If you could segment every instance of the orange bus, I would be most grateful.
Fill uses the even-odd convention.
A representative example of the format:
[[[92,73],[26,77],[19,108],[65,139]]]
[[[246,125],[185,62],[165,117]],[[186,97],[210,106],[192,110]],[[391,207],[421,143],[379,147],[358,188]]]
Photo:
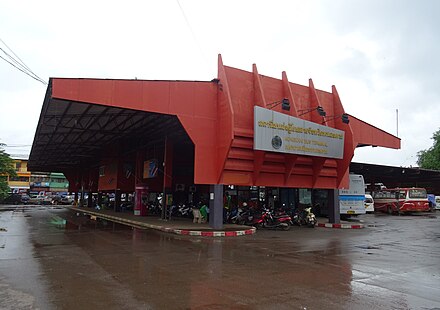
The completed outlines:
[[[415,212],[426,212],[430,211],[428,199],[426,190],[423,188],[396,188],[394,189],[383,189],[373,192],[373,197],[375,205],[375,211],[386,212],[390,214],[399,214]]]

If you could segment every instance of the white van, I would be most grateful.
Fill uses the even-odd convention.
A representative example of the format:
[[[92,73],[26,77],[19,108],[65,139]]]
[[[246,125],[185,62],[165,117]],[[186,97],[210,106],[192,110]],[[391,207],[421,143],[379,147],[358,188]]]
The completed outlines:
[[[369,194],[365,194],[365,198],[364,202],[365,208],[366,213],[373,213],[374,211],[374,201],[371,195]]]

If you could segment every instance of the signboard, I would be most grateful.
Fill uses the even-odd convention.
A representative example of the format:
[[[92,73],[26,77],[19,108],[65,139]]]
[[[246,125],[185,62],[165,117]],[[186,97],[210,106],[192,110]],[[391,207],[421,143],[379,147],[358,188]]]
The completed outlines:
[[[268,151],[331,158],[335,158],[339,159],[343,158],[344,140],[344,131],[325,126],[312,122],[256,106],[254,108],[254,149]]]
[[[150,160],[144,161],[143,170],[143,177],[144,179],[156,177],[158,172],[158,163],[156,159],[154,159]]]

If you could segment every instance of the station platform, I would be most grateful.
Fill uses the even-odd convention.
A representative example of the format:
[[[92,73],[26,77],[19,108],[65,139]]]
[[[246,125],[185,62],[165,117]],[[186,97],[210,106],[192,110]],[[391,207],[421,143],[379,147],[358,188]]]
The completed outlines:
[[[86,207],[68,206],[63,207],[79,212],[87,213],[92,217],[105,219],[117,223],[143,229],[153,229],[173,234],[194,236],[215,237],[232,237],[250,235],[256,233],[256,228],[250,226],[231,224],[224,224],[223,230],[215,230],[210,227],[208,223],[193,223],[191,219],[187,218],[181,218],[177,217],[170,220],[163,220],[155,216],[136,216],[131,212],[116,212],[112,210],[98,210]],[[358,220],[342,221],[337,224],[328,223],[328,219],[323,217],[317,217],[318,222],[316,226],[318,228],[349,229],[363,229],[365,225],[362,220]],[[30,205],[0,205],[0,211],[12,211],[18,208],[33,207]]]
[[[224,224],[223,230],[215,230],[210,227],[208,223],[193,223],[189,218],[174,218],[170,220],[163,220],[157,217],[151,216],[136,216],[130,212],[116,212],[112,210],[97,210],[85,207],[80,207],[68,206],[68,208],[79,212],[83,212],[96,217],[123,224],[139,228],[160,230],[160,231],[182,235],[196,236],[213,237],[232,237],[250,235],[256,233],[256,228],[250,226],[231,224]],[[342,221],[337,224],[328,223],[328,218],[318,218],[318,223],[315,227],[342,229],[361,229],[365,226],[358,221],[351,222],[347,221]]]
[[[174,218],[170,220],[163,220],[154,216],[136,216],[131,212],[116,212],[112,210],[98,210],[86,207],[67,206],[65,207],[78,212],[88,213],[92,217],[99,218],[134,227],[144,229],[153,229],[169,233],[180,235],[198,236],[205,237],[236,237],[240,236],[251,235],[256,232],[256,228],[249,226],[230,224],[224,224],[223,230],[215,230],[206,223],[193,223],[189,218]]]

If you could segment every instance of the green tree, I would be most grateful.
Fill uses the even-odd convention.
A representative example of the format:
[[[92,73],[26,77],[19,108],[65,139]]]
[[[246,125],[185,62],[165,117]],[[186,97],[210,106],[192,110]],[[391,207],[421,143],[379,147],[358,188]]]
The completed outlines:
[[[417,162],[419,166],[419,167],[427,169],[440,170],[440,129],[434,133],[432,138],[434,142],[433,146],[426,150],[419,151],[417,154],[418,159]]]
[[[0,201],[2,201],[8,194],[10,190],[7,180],[7,175],[12,176],[16,176],[16,174],[15,170],[13,166],[13,161],[8,154],[4,151],[3,146],[4,148],[4,144],[0,143]]]

